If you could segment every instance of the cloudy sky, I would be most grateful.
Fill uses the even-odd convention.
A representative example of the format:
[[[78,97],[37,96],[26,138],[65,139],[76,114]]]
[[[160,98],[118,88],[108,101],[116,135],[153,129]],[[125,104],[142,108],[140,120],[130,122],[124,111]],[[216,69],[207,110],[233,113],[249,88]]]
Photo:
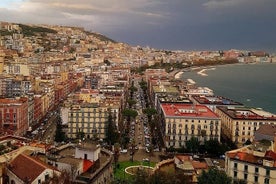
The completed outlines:
[[[276,0],[0,0],[0,20],[5,21],[21,23],[57,24],[60,25],[80,26],[92,31],[99,32],[106,35],[115,40],[128,43],[134,45],[148,46],[162,49],[197,50],[239,49],[260,50],[266,50],[270,52],[276,52]]]

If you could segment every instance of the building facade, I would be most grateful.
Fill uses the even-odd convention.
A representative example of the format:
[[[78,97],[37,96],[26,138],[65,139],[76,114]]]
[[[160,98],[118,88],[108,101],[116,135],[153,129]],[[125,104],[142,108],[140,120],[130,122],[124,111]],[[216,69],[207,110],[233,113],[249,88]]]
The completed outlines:
[[[221,121],[219,117],[213,112],[205,106],[200,105],[180,104],[172,104],[169,103],[165,104],[161,104],[162,114],[164,121],[163,125],[165,138],[164,142],[165,142],[166,147],[170,147],[179,148],[185,145],[186,141],[190,140],[193,137],[197,138],[201,142],[212,139],[216,139],[220,142],[221,128]]]
[[[276,116],[273,115],[269,113],[259,110],[255,109],[251,109],[244,107],[223,107],[221,106],[216,108],[216,113],[220,116],[222,124],[222,133],[224,134],[235,143],[240,144],[244,143],[248,140],[252,142],[254,137],[254,132],[261,126],[259,125],[268,124],[276,124]]]
[[[2,134],[8,134],[17,135],[21,136],[25,134],[28,129],[28,98],[26,97],[20,97],[22,98],[17,97],[19,98],[7,99],[0,99],[0,129]]]
[[[68,137],[71,138],[77,138],[79,133],[83,132],[86,138],[97,138],[104,139],[106,135],[108,115],[109,113],[108,108],[104,107],[100,107],[99,105],[95,104],[82,104],[80,105],[72,105],[68,110]]]
[[[235,150],[230,151],[226,153],[225,166],[225,170],[228,176],[233,177],[231,178],[236,179],[245,180],[249,184],[272,184],[276,183],[276,153],[261,146],[256,144],[248,146]]]

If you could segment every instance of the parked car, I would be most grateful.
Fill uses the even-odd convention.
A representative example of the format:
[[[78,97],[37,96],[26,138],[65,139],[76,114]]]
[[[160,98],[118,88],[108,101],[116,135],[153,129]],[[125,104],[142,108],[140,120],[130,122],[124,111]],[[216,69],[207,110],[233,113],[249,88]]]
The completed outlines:
[[[145,162],[149,162],[149,159],[148,158],[144,158],[143,161]]]
[[[127,153],[127,149],[124,149],[119,152],[121,153]]]

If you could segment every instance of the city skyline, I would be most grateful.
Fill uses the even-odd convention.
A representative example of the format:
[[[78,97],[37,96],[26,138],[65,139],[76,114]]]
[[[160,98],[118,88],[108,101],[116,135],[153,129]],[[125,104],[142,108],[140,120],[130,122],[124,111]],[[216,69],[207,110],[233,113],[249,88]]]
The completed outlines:
[[[275,11],[273,10],[276,5],[276,1],[270,0],[259,1],[257,0],[200,0],[196,1],[178,0],[167,1],[163,0],[134,0],[130,1],[122,0],[118,1],[110,0],[95,0],[91,1],[85,0],[80,1],[64,0],[59,1],[55,0],[44,1],[42,0],[15,0],[5,1],[0,1],[0,20],[18,23],[51,24],[58,25],[80,26],[90,31],[99,32],[119,42],[124,42],[134,45],[148,46],[161,49],[180,50],[222,50],[232,49],[265,50],[271,53],[276,51],[275,43],[276,39],[275,35],[276,27],[273,23],[276,17]]]

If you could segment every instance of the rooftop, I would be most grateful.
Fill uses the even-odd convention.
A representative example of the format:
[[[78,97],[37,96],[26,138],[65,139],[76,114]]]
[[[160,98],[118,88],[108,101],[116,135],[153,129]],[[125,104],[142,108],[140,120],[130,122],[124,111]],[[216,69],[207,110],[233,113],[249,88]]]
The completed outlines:
[[[157,86],[153,86],[153,91],[156,93],[179,93],[179,91],[177,87],[171,86],[159,85],[155,85]]]
[[[275,121],[276,120],[276,116],[272,114],[267,115],[267,113],[260,113],[263,111],[259,110],[257,115],[257,111],[252,110],[251,108],[243,107],[234,107],[218,106],[217,109],[218,109],[224,113],[226,114],[233,119],[253,120],[271,120]]]
[[[265,135],[274,136],[276,133],[276,126],[274,125],[268,124],[264,124],[260,126],[258,130],[255,131],[255,135],[256,133]]]
[[[186,96],[172,95],[164,94],[160,94],[159,93],[158,98],[161,103],[172,103],[170,102],[177,103],[183,103],[192,104],[191,100],[187,97]]]
[[[203,105],[182,104],[173,103],[163,103],[165,104],[161,104],[161,106],[166,117],[167,116],[175,116],[182,117],[199,118],[212,118],[219,119],[218,115],[213,112],[207,107]]]
[[[242,106],[243,104],[221,96],[204,96],[194,95],[192,96],[198,103],[202,104],[219,105],[238,105]]]
[[[230,158],[231,159],[239,160],[240,161],[249,163],[257,165],[263,165],[269,167],[276,167],[276,154],[275,152],[271,150],[270,146],[262,144],[263,143],[257,142],[253,144],[248,146],[247,146],[234,150],[227,152],[226,151],[226,156]]]
[[[22,180],[24,181],[26,178],[31,182],[35,180],[45,169],[51,169],[55,170],[55,168],[53,167],[51,167],[46,164],[42,162],[38,159],[22,154],[20,154],[12,161],[8,167],[14,174]]]

